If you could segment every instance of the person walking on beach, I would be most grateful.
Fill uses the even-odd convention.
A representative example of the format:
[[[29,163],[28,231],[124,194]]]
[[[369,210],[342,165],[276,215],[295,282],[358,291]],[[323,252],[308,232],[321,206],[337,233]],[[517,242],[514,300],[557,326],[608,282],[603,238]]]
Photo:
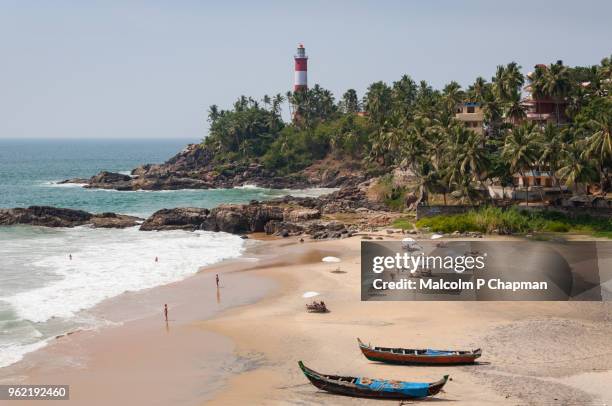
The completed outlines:
[[[69,260],[72,260],[72,256],[73,255],[69,254]]]
[[[167,304],[164,304],[164,315],[166,323],[168,322],[168,309]]]
[[[220,275],[216,274],[216,285],[218,289],[219,286],[219,276]]]
[[[156,255],[155,259],[156,264],[159,260],[157,256]]]

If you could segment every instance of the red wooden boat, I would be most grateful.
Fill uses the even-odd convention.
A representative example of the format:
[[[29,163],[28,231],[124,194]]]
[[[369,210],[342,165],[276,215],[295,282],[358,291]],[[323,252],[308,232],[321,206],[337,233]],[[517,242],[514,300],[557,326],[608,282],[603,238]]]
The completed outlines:
[[[365,344],[358,338],[359,346],[364,356],[372,361],[394,364],[415,364],[428,365],[435,364],[442,365],[465,364],[475,363],[473,362],[482,355],[481,349],[469,351],[447,350],[414,349],[379,347],[374,347]]]

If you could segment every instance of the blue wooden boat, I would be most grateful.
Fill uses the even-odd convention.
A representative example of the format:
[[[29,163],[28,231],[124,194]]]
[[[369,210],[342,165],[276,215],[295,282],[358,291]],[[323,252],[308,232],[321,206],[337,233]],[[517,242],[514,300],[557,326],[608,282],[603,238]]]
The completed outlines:
[[[315,387],[328,392],[341,395],[356,397],[403,400],[424,398],[430,396],[436,395],[444,386],[450,376],[446,375],[440,380],[432,383],[426,383],[373,379],[362,377],[339,376],[335,375],[327,375],[319,373],[305,366],[301,360],[297,363],[304,374]]]

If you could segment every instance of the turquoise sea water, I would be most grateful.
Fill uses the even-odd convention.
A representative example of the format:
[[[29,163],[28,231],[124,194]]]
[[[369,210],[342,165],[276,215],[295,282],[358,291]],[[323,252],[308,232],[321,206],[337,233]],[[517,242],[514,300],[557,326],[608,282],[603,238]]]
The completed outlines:
[[[87,310],[104,300],[125,292],[145,289],[179,280],[195,273],[198,267],[241,255],[245,244],[239,237],[223,233],[174,231],[166,232],[140,232],[137,227],[119,230],[82,227],[59,229],[26,226],[0,227],[0,367],[19,361],[24,354],[43,346],[55,336],[77,328],[96,328],[108,323],[89,314]],[[255,199],[262,200],[287,194],[315,196],[330,190],[316,189],[297,191],[263,189],[249,186],[233,189],[125,192],[85,189],[75,184],[57,185],[58,181],[76,177],[87,178],[103,170],[126,173],[140,164],[163,162],[194,140],[174,139],[170,140],[0,140],[0,208],[25,207],[32,205],[47,205],[87,210],[91,212],[113,212],[147,216],[161,208],[184,207],[213,207],[221,203],[240,203]],[[160,258],[159,264],[152,260],[156,257]]]
[[[32,205],[48,205],[81,209],[93,212],[108,211],[146,216],[161,208],[194,206],[201,207],[213,207],[223,203],[240,203],[255,199],[261,200],[286,194],[289,191],[264,189],[248,187],[236,189],[212,190],[153,191],[121,192],[117,191],[85,189],[73,184],[57,185],[58,181],[78,177],[88,178],[103,170],[126,173],[142,163],[162,163],[194,140],[183,139],[161,140],[0,140],[0,207],[26,207]],[[319,194],[320,190],[296,192],[299,194]]]

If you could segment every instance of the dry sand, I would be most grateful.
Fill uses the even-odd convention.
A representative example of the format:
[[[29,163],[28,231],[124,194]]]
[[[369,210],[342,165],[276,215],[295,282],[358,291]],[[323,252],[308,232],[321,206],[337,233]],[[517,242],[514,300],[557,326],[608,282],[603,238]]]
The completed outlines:
[[[522,404],[546,405],[553,404],[565,405],[610,404],[612,391],[608,384],[612,367],[610,304],[578,302],[360,302],[360,238],[342,240],[310,243],[275,248],[276,256],[284,259],[282,263],[269,262],[254,272],[259,275],[280,281],[279,289],[258,304],[229,311],[221,317],[200,323],[201,327],[231,337],[243,357],[254,356],[260,361],[260,368],[232,377],[228,386],[208,404],[373,404],[379,401],[338,397],[317,390],[310,385],[297,367],[298,360],[321,372],[418,381],[433,381],[448,373],[452,378],[439,398],[461,405]],[[484,348],[484,354],[479,365],[457,367],[412,367],[377,364],[364,359],[357,346],[356,337],[378,345],[444,348]],[[318,291],[332,312],[325,314],[311,314],[304,311],[305,300],[301,295],[307,291]],[[322,263],[320,259],[328,254],[342,258],[341,264]]]
[[[578,302],[360,302],[360,237],[341,240],[299,243],[295,238],[254,243],[243,259],[218,264],[182,282],[137,293],[125,294],[94,309],[95,315],[124,323],[95,332],[81,332],[57,340],[52,345],[28,355],[22,362],[0,370],[0,383],[52,383],[71,384],[71,404],[180,405],[375,404],[381,401],[346,398],[321,392],[309,384],[297,366],[298,359],[319,372],[419,381],[433,381],[448,373],[452,379],[436,399],[459,405],[563,405],[612,404],[611,374],[612,366],[610,304]],[[382,365],[365,360],[357,346],[356,337],[377,345],[423,347],[484,348],[479,365],[455,367],[417,367]],[[307,314],[303,292],[318,291],[332,312],[325,314]],[[167,330],[161,318],[160,303],[170,303],[171,322]],[[212,286],[215,273],[220,273],[223,287],[218,296]],[[332,254],[343,259],[340,264],[322,263],[321,258]]]

